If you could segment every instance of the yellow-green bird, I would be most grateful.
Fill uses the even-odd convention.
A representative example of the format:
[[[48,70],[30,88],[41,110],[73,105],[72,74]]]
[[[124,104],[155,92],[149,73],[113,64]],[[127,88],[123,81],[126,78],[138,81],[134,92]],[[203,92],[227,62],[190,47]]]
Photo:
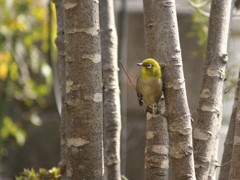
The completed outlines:
[[[148,111],[152,113],[152,114],[156,114],[158,111],[158,106],[157,106],[162,94],[162,75],[161,68],[158,62],[151,58],[149,58],[144,60],[140,63],[136,64],[141,67],[140,72],[140,74],[137,80],[136,89],[139,102],[140,106],[142,106],[143,102],[147,105],[147,107],[146,111]]]

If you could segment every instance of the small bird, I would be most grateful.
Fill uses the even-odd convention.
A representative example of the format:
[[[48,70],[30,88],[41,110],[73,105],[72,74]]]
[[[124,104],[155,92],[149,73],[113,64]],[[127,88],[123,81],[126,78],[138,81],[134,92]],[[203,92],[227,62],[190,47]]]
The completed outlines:
[[[155,115],[159,112],[158,107],[158,103],[161,97],[162,93],[162,75],[161,68],[158,62],[152,58],[148,58],[139,63],[136,64],[141,67],[140,74],[137,80],[136,88],[138,99],[140,106],[142,106],[144,101],[147,106],[146,111],[151,113]]]

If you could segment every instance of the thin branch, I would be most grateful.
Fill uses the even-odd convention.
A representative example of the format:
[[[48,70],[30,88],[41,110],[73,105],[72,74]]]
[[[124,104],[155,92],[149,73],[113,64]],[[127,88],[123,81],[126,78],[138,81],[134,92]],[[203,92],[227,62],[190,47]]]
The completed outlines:
[[[127,77],[133,88],[136,90],[136,88],[128,74],[123,65],[121,61],[119,61],[119,63]]]
[[[224,89],[224,94],[226,94],[230,92],[231,90],[237,86],[237,82],[232,82],[232,84],[228,87]]]
[[[208,17],[210,17],[210,13],[205,11],[201,9],[200,8],[204,6],[209,2],[204,3],[204,4],[203,6],[203,2],[202,4],[197,4],[191,1],[189,1],[189,4],[195,9],[202,15]]]
[[[216,163],[212,163],[214,164],[214,169],[212,175],[211,173],[211,178],[215,173],[217,168],[225,166],[232,162],[232,160],[230,160],[230,161],[225,163],[221,165],[217,165]]]
[[[233,161],[231,160],[221,165],[215,165],[215,168],[222,167],[226,165],[227,165]]]
[[[197,8],[201,8],[205,6],[209,3],[209,0],[203,2],[197,3],[196,3],[191,0],[189,2],[190,5]]]

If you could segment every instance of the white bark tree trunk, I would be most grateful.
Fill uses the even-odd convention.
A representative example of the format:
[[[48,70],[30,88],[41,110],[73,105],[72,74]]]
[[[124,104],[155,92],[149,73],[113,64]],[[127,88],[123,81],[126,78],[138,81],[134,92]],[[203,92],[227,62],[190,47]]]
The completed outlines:
[[[227,52],[229,29],[230,20],[231,12],[232,0],[224,1],[226,0],[212,0],[210,16],[208,39],[207,48],[205,69],[204,70],[203,82],[200,94],[200,99],[198,111],[199,111],[198,120],[194,129],[194,150],[196,177],[200,180],[204,180],[208,178],[210,168],[215,165],[210,162],[212,162],[212,158],[215,152],[214,150],[215,148],[216,138],[219,132],[219,127],[221,123],[222,117],[222,108],[223,88],[223,84],[225,77],[225,70],[227,59],[228,59]]]
[[[103,76],[103,95],[104,99],[103,103],[104,107],[103,115],[104,119],[104,152],[105,174],[105,178],[109,180],[120,180],[121,178],[120,150],[120,140],[121,126],[120,103],[120,96],[118,76],[117,42],[117,36],[115,24],[115,20],[113,2],[112,0],[100,0],[100,15],[101,37],[102,58]]]
[[[168,141],[168,135],[166,118],[162,115],[165,113],[165,106],[164,99],[161,99],[161,103],[159,103],[161,111],[160,115],[154,118],[151,113],[147,113],[146,120],[146,136],[145,159],[145,167],[144,180],[163,180],[167,179],[168,175],[169,162],[168,155],[169,150]],[[145,40],[146,58],[151,58],[156,59],[160,63],[161,56],[156,52],[160,51],[161,45],[156,41],[157,39],[156,37],[159,29],[149,27],[148,24],[149,21],[157,21],[157,17],[155,20],[155,13],[157,13],[157,8],[154,7],[154,3],[148,0],[144,0],[144,18],[145,36]]]
[[[227,134],[224,145],[224,150],[222,159],[222,163],[220,163],[224,166],[222,166],[220,171],[219,180],[224,180],[228,179],[229,174],[231,165],[230,160],[231,162],[232,157],[232,153],[233,145],[235,130],[236,118],[237,108],[237,104],[239,100],[238,97],[239,87],[236,89],[234,103],[231,116],[229,125]]]
[[[172,170],[171,172],[174,179],[195,179],[194,163],[193,158],[192,135],[191,115],[189,110],[186,93],[185,85],[185,81],[183,73],[181,52],[179,40],[178,26],[177,22],[175,2],[174,0],[154,0],[150,1],[144,0],[144,7],[151,7],[145,9],[145,29],[146,33],[145,37],[148,43],[146,46],[146,51],[149,52],[155,51],[152,54],[156,57],[160,64],[164,65],[163,72],[164,92],[166,108],[166,115],[168,124],[169,138],[170,162]],[[150,33],[155,33],[154,36]]]
[[[240,179],[240,81],[238,81],[238,95],[237,109],[235,123],[235,128],[234,139],[233,144],[232,153],[231,160],[232,158],[231,165],[231,166],[228,179],[231,180],[235,180]]]
[[[55,3],[57,18],[57,37],[55,40],[56,45],[58,50],[58,78],[60,86],[60,90],[58,89],[56,90],[60,91],[61,97],[61,103],[64,102],[65,92],[66,94],[65,87],[65,70],[66,72],[65,65],[65,54],[64,35],[64,13],[63,9],[62,0],[55,0],[54,3]],[[61,116],[60,128],[61,144],[61,159],[59,165],[60,171],[62,175],[63,179],[65,176],[65,151],[65,147],[66,143],[65,138],[66,133],[65,132],[65,122],[67,121],[65,113],[66,113],[65,110],[61,104],[60,108]]]
[[[98,180],[103,179],[104,160],[103,157],[103,105],[102,82],[101,42],[100,41],[99,10],[99,1],[97,0],[80,1],[64,0],[63,4],[64,10],[64,21],[65,25],[64,29],[66,74],[65,89],[66,93],[62,104],[66,112],[67,121],[65,122],[66,138],[66,179],[85,179]]]

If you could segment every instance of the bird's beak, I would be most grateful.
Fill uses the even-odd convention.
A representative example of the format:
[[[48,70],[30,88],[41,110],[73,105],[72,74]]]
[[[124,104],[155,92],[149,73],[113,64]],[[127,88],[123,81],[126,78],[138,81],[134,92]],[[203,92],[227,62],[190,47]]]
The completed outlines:
[[[142,63],[137,63],[138,66],[142,66],[144,64]]]

